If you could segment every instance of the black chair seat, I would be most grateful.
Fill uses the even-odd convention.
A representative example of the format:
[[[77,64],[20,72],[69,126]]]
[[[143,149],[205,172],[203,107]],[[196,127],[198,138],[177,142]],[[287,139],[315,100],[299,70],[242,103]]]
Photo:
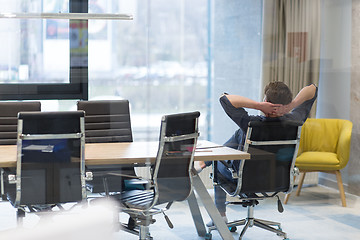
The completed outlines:
[[[134,208],[142,210],[149,208],[153,202],[155,196],[154,191],[150,190],[145,191],[139,190],[130,190],[118,195],[117,199],[124,205],[128,208]]]

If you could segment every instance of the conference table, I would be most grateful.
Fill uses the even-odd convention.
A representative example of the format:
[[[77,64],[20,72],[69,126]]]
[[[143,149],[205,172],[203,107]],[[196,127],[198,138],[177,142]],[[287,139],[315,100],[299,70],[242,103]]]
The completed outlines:
[[[155,162],[159,142],[124,142],[122,143],[89,143],[85,144],[85,164],[88,165],[145,164],[150,164]],[[207,161],[232,160],[251,159],[248,153],[226,147],[212,142],[199,140],[194,155],[194,161]],[[220,235],[224,239],[233,239],[233,237],[219,213],[211,197],[198,174],[193,170],[193,176],[192,181],[194,189],[210,217],[213,221]],[[206,230],[195,194],[193,192],[187,200],[198,235],[201,236],[206,236]],[[16,167],[16,156],[17,152],[16,145],[0,145],[0,152],[1,156],[0,161],[0,168]]]

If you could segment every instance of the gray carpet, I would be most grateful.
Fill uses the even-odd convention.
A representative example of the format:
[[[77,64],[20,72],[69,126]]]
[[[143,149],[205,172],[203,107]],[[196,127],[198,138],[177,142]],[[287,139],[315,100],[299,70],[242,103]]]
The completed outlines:
[[[324,239],[329,240],[336,239],[347,240],[360,239],[360,198],[352,195],[347,195],[347,208],[341,207],[341,203],[338,191],[320,186],[303,188],[301,195],[299,197],[291,196],[289,203],[284,205],[285,211],[282,213],[278,213],[276,205],[276,199],[269,199],[261,202],[255,209],[254,215],[257,218],[280,222],[282,223],[282,229],[288,234],[288,238],[292,240],[315,240]],[[175,240],[180,239],[193,240],[205,239],[201,237],[198,237],[186,202],[175,203],[167,213],[174,226],[174,229],[169,229],[162,214],[155,217],[156,223],[150,226],[150,232],[154,239],[165,240]],[[0,202],[0,239],[7,233],[14,231],[16,224],[15,209],[7,202]],[[256,227],[248,228],[242,240],[253,239],[283,239],[275,234]],[[227,213],[229,221],[246,217],[247,210],[241,206],[230,205]],[[139,238],[123,231],[116,232],[108,239],[103,234],[101,240],[135,239]],[[39,225],[39,218],[35,215],[31,214],[26,217],[24,221],[24,228],[30,230]],[[206,213],[205,209],[200,205],[201,210],[205,223],[210,220]],[[98,217],[94,217],[101,223],[96,223],[104,232],[104,220]],[[221,239],[220,235],[216,231],[212,231],[212,240]],[[233,233],[234,239],[237,239],[241,229],[238,228],[237,232]],[[120,220],[126,221],[127,216],[120,213]],[[85,219],[90,220],[92,215],[88,215]],[[97,228],[91,227],[91,231],[95,232]],[[76,220],[76,214],[73,214],[72,219]],[[75,238],[77,239],[86,239],[82,237]],[[94,238],[96,234],[91,234]],[[63,227],[67,229],[70,227]]]

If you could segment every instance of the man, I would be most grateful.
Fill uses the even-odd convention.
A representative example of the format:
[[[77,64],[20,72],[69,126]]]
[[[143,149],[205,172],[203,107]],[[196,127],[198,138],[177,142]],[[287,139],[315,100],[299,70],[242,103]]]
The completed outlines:
[[[287,85],[282,82],[270,82],[264,89],[264,101],[258,102],[242,96],[234,95],[229,95],[225,93],[220,97],[220,102],[225,112],[239,127],[239,128],[234,134],[224,145],[242,151],[249,121],[263,121],[269,118],[277,118],[280,120],[293,120],[305,122],[305,121],[309,115],[311,108],[317,96],[317,88],[314,84],[304,87],[293,100],[292,98],[292,94]],[[226,194],[219,186],[215,186],[215,204],[224,220],[227,221],[226,214],[226,207],[225,203],[226,199]],[[230,171],[222,164],[218,164],[218,171],[231,182],[232,179]],[[195,165],[195,169],[199,172],[207,166],[211,165],[212,162],[199,162]],[[243,108],[249,108],[262,111],[265,115],[249,115],[247,111]],[[230,161],[230,166],[231,164],[237,171],[239,167],[239,161]],[[209,226],[213,226],[212,221],[206,225]]]

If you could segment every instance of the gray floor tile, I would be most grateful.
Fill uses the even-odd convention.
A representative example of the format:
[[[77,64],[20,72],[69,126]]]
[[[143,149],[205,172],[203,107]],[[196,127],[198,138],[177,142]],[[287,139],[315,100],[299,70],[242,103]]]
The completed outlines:
[[[319,186],[307,187],[303,189],[301,195],[297,197],[291,196],[289,203],[284,206],[285,210],[282,214],[277,211],[276,202],[275,198],[262,201],[255,209],[254,216],[258,218],[274,221],[281,222],[282,228],[288,235],[289,239],[293,240],[334,239],[351,240],[360,238],[360,198],[352,195],[347,194],[347,207],[342,207],[339,195],[337,190],[327,188]],[[156,223],[150,226],[150,231],[154,239],[165,240],[175,240],[179,239],[194,240],[202,239],[204,238],[198,237],[186,202],[175,203],[167,213],[174,226],[174,229],[169,229],[162,215],[155,216]],[[16,228],[16,217],[14,208],[7,202],[0,202],[0,237],[2,232],[9,231]],[[252,239],[280,239],[282,238],[270,232],[254,227],[247,230],[243,240]],[[247,210],[241,206],[229,205],[227,213],[229,221],[246,217]],[[137,237],[123,231],[119,231],[112,235],[112,240],[125,239],[138,239]],[[24,223],[25,228],[30,229],[37,225],[39,218],[34,215],[29,215],[26,219]],[[205,209],[200,204],[201,210],[205,223],[210,220],[206,213]],[[221,239],[220,235],[214,230],[211,235],[213,240]],[[238,228],[237,232],[233,233],[234,239],[238,238],[241,228]],[[128,217],[124,214],[120,214],[120,220],[126,221]],[[282,200],[285,195],[281,195]],[[109,240],[103,238],[100,240]]]

